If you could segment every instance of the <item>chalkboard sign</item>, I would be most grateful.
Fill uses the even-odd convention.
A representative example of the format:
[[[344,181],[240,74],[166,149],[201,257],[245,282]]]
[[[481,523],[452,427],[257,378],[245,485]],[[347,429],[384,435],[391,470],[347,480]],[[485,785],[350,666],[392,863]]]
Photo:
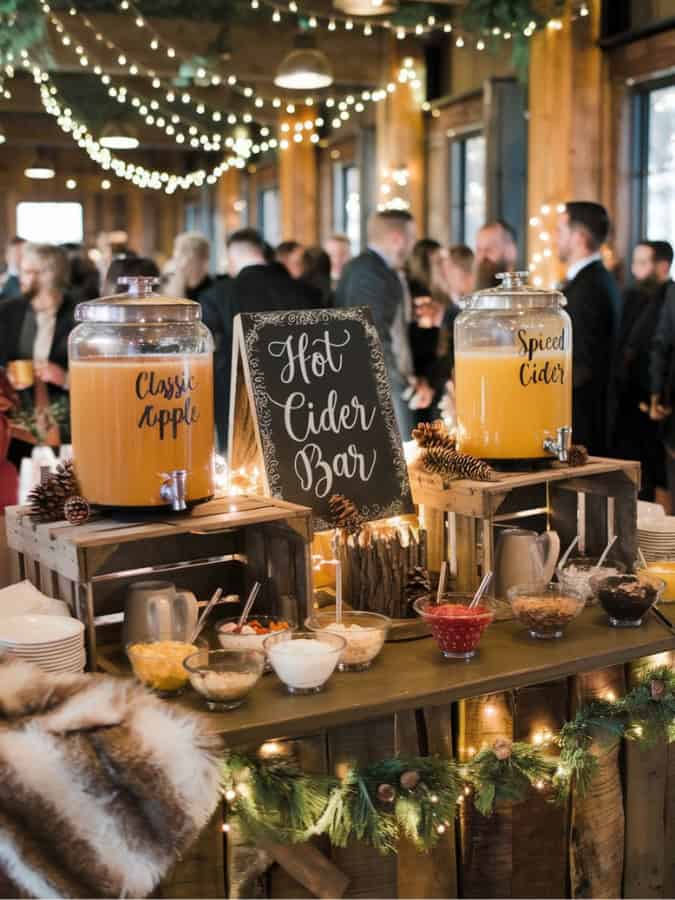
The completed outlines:
[[[235,321],[230,426],[230,465],[237,469],[259,459],[268,494],[312,508],[316,529],[326,528],[329,497],[341,493],[353,501],[369,521],[411,512],[412,504],[405,459],[391,399],[389,383],[380,342],[368,308],[353,308],[341,310],[299,311],[238,315]]]

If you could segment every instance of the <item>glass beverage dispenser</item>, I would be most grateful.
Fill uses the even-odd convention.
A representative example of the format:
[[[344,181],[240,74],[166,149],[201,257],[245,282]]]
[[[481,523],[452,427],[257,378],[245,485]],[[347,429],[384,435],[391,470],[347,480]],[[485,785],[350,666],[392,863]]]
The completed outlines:
[[[214,451],[213,338],[202,321],[199,303],[155,295],[152,290],[158,279],[142,277],[120,279],[129,292],[79,304],[74,315],[79,323],[69,338],[69,371],[72,439],[75,467],[83,494],[94,506],[118,508],[158,508],[185,509],[187,505],[209,499],[214,494]]]
[[[564,310],[566,299],[559,291],[535,289],[527,285],[528,273],[516,272],[498,275],[502,282],[499,287],[478,292],[471,297],[455,322],[455,383],[459,446],[461,450],[497,464],[531,462],[553,457],[566,461],[571,438],[572,418],[572,331],[570,318]]]

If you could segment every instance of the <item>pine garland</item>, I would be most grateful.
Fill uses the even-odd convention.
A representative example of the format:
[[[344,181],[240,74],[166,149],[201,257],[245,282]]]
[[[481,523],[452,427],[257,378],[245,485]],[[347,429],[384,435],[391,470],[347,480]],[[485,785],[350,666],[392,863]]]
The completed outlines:
[[[608,740],[628,739],[647,745],[658,739],[675,742],[675,673],[667,665],[646,670],[633,690],[615,701],[594,700],[579,711],[573,720],[565,724],[553,740],[561,749],[558,759],[541,747],[500,738],[465,763],[434,757],[393,757],[361,768],[351,767],[342,779],[307,774],[281,757],[263,759],[229,752],[223,760],[223,791],[229,809],[248,841],[267,840],[279,843],[301,843],[316,835],[326,835],[334,846],[343,847],[353,838],[367,843],[384,853],[395,852],[397,842],[405,836],[421,851],[430,850],[436,844],[455,816],[458,804],[471,794],[476,810],[488,817],[497,801],[523,802],[532,788],[550,788],[553,801],[563,802],[572,787],[581,795],[590,787],[598,763],[590,744],[604,734]]]

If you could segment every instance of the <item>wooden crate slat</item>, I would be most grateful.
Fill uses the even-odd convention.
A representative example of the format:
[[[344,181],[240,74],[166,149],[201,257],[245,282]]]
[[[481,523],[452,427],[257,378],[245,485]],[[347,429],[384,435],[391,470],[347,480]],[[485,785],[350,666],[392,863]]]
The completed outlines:
[[[481,518],[493,515],[498,510],[506,495],[515,489],[535,485],[576,479],[586,485],[593,476],[621,473],[634,485],[639,484],[640,470],[639,463],[613,459],[591,458],[585,466],[573,467],[554,462],[550,468],[537,471],[517,472],[500,472],[495,482],[480,482],[463,479],[450,480],[439,475],[426,472],[418,459],[409,466],[410,481],[415,503]]]

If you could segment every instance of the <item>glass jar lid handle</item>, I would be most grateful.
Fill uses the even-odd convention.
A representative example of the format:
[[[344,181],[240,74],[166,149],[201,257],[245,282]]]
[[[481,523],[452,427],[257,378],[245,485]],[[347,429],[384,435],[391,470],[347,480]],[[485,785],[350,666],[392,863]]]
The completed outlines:
[[[128,288],[128,294],[136,296],[150,296],[153,292],[153,288],[160,284],[160,279],[155,276],[122,276],[117,279],[117,284]]]
[[[496,277],[501,283],[500,287],[504,289],[509,289],[527,286],[528,279],[529,275],[529,271],[514,271],[510,272],[497,273]]]

